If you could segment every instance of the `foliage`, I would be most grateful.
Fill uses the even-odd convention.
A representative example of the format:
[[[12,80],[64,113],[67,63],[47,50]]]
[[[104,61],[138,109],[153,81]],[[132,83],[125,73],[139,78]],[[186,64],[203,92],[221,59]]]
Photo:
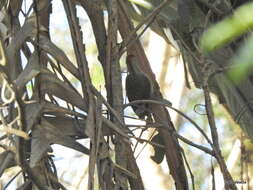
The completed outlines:
[[[200,45],[204,52],[209,53],[207,52],[213,51],[218,48],[226,45],[242,35],[250,31],[253,27],[253,3],[248,3],[236,9],[232,16],[230,16],[211,27],[204,33],[200,41],[201,45]],[[238,53],[232,57],[232,68],[229,72],[230,77],[237,83],[249,76],[252,71],[253,64],[252,59],[253,61],[253,56],[252,52],[253,48],[253,38],[250,34],[245,40],[245,44],[241,47]]]

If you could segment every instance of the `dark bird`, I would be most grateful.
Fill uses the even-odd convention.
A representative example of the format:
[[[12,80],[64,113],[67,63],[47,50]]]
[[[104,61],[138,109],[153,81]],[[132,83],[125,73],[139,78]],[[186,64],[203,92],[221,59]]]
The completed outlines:
[[[137,100],[145,100],[150,99],[152,91],[152,86],[150,81],[146,75],[141,71],[137,64],[137,62],[136,57],[132,55],[128,55],[126,61],[129,74],[127,75],[126,80],[126,94],[128,98],[129,102],[131,102]],[[134,105],[131,107],[139,118],[144,119],[145,117],[150,115],[150,113],[148,110],[148,104],[145,104],[142,103]]]

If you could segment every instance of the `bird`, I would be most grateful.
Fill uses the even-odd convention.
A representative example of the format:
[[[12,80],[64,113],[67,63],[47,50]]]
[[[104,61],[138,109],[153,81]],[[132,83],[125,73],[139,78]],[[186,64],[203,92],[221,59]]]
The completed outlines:
[[[129,73],[126,78],[126,84],[125,82],[126,90],[126,94],[128,98],[129,102],[131,102],[137,100],[146,100],[150,99],[152,92],[152,86],[150,80],[140,69],[137,63],[137,60],[135,56],[130,54],[131,55],[127,55],[127,59],[126,60],[128,72]],[[150,112],[148,108],[148,103],[138,103],[140,104],[131,105],[133,110],[139,118],[144,119],[145,117],[150,115]]]

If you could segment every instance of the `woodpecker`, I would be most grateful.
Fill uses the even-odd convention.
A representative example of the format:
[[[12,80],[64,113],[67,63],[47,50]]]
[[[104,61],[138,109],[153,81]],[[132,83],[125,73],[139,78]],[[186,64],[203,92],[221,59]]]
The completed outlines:
[[[126,61],[129,74],[127,75],[126,80],[126,94],[128,98],[129,102],[131,102],[137,100],[145,100],[150,99],[152,91],[152,87],[151,83],[149,79],[140,69],[137,64],[137,62],[136,57],[132,55],[128,55]],[[139,118],[144,119],[145,117],[150,115],[150,113],[148,109],[148,104],[146,103],[142,103],[134,105],[131,107]]]

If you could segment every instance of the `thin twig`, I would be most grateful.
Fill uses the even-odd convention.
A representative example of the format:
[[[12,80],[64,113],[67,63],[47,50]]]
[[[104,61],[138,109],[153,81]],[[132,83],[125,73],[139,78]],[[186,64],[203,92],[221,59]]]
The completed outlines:
[[[175,111],[185,118],[192,123],[195,128],[201,133],[210,145],[212,148],[213,146],[213,144],[209,138],[201,128],[201,127],[198,126],[198,124],[185,114],[179,110],[173,107],[169,104],[166,104],[166,103],[155,100],[136,100],[124,105],[124,108],[130,106],[135,105],[133,104],[146,103],[150,103],[162,105],[167,107]]]
[[[161,4],[154,9],[150,14],[143,19],[143,21],[138,24],[135,28],[129,35],[129,37],[125,39],[122,43],[121,50],[118,52],[120,52],[119,55],[122,55],[124,52],[125,51],[124,48],[126,48],[133,39],[135,39],[136,33],[143,25],[148,23],[148,25],[151,24],[151,23],[153,20],[167,4],[170,1],[168,0],[164,0]],[[119,3],[121,3],[120,0]],[[150,21],[151,19],[151,22]]]
[[[142,31],[141,30],[140,34],[137,35],[136,33],[134,34],[133,35],[131,39],[128,40],[130,41],[126,44],[124,44],[124,48],[122,44],[121,47],[119,54],[119,57],[121,57],[124,52],[127,51],[127,47],[131,46],[137,39],[141,39],[140,38],[144,33],[150,26],[155,19],[157,17],[153,17],[150,21],[149,20],[147,24],[146,22],[146,25]]]
[[[195,187],[194,176],[192,172],[189,164],[186,157],[184,150],[181,148],[181,151],[183,155],[186,165],[190,174],[192,182],[192,190],[195,190]]]
[[[118,113],[115,109],[110,106],[110,105],[105,99],[97,90],[93,85],[91,88],[92,91],[95,95],[96,96],[99,98],[101,98],[102,101],[109,110],[117,120],[117,123],[118,121],[120,125],[124,128],[126,128],[126,127],[122,120],[118,114]]]
[[[9,185],[13,182],[22,171],[23,170],[21,170],[17,172],[11,179],[4,187],[3,190],[6,190]]]
[[[177,137],[179,139],[185,143],[194,147],[201,150],[206,153],[212,156],[215,156],[214,152],[210,149],[201,145],[196,144],[182,136],[175,132],[172,134]]]
[[[136,160],[138,158],[143,151],[146,146],[148,145],[146,144],[154,143],[152,142],[151,141],[151,140],[155,133],[155,131],[153,131],[148,140],[148,142],[146,142],[146,143],[139,152],[136,157]],[[154,145],[156,146],[155,143]],[[152,145],[153,144],[151,144],[151,145]],[[163,148],[164,148],[164,147],[163,146]]]
[[[221,171],[223,175],[225,185],[225,189],[227,190],[229,189],[233,190],[237,190],[237,188],[230,173],[229,172],[226,165],[220,149],[218,135],[216,124],[215,122],[213,109],[211,99],[209,90],[208,83],[209,76],[211,76],[212,72],[211,68],[209,66],[211,65],[207,63],[203,68],[203,84],[202,89],[203,87],[205,101],[207,117],[208,119],[209,125],[211,132],[213,144],[213,148],[217,161],[219,164]]]
[[[215,174],[214,169],[213,162],[211,158],[211,168],[212,182],[212,190],[215,190],[216,188]]]
[[[144,128],[143,127],[140,133],[138,138],[141,139],[141,138],[143,134],[146,129]],[[139,141],[137,141],[133,149],[133,153],[135,153],[136,150],[139,143]]]

